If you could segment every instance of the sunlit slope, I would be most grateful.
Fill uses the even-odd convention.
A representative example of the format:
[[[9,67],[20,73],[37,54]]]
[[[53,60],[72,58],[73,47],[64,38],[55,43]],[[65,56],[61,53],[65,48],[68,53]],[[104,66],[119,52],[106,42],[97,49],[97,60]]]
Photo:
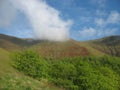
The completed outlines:
[[[95,56],[100,56],[107,55],[103,52],[98,50],[93,47],[92,47],[91,43],[87,42],[79,42],[80,45],[84,47],[86,47],[90,54],[90,55]]]
[[[105,37],[100,39],[94,40],[90,42],[91,46],[96,49],[107,54],[114,56],[120,56],[120,36],[108,36],[110,37]]]
[[[26,39],[22,39],[6,35],[0,35],[0,47],[6,50],[10,51],[21,50],[25,48],[32,48],[38,51],[41,55],[42,56],[56,57],[60,58],[58,57],[66,57],[71,56],[69,57],[80,56],[84,56],[89,55],[89,53],[87,49],[85,48],[87,47],[81,46],[79,46],[81,45],[74,43],[78,41],[74,41],[74,42],[71,40],[63,42],[55,42],[44,40],[40,40]]]
[[[111,43],[112,44],[113,42],[113,46],[115,44],[117,43],[115,42],[119,42],[118,36],[117,39],[115,38],[111,38],[107,39],[106,38],[98,40],[92,41],[81,42],[73,40],[71,40],[63,42],[55,42],[44,40],[25,39],[18,38],[11,36],[0,34],[0,48],[2,48],[6,50],[11,52],[12,51],[21,50],[25,48],[31,48],[37,51],[41,56],[46,57],[46,56],[49,57],[53,57],[57,58],[62,57],[67,57],[84,56],[92,55],[97,56],[101,56],[105,54],[109,54],[107,53],[106,52],[110,51],[108,50],[105,52],[103,50],[98,48],[99,46],[103,46],[103,43],[108,43],[110,42],[108,41],[112,40],[114,41],[109,43]],[[112,39],[116,39],[114,40]]]
[[[12,61],[9,56],[10,53],[7,51],[1,48],[0,49],[0,90],[64,90],[59,88],[58,88],[53,85],[50,83],[45,79],[41,79],[41,81],[39,81],[24,75],[23,73],[19,72],[12,67]]]
[[[88,50],[86,49],[87,48],[76,43],[71,40],[70,41],[62,42],[47,42],[49,41],[41,43],[40,43],[33,46],[33,48],[39,52],[41,56],[44,56],[45,58],[45,56],[58,58],[63,57],[69,57],[82,56],[86,56],[90,54]]]
[[[0,35],[0,48],[2,48],[8,51],[12,51],[15,50],[20,49],[20,45],[21,41],[20,39],[14,37],[1,34]],[[19,42],[19,43],[18,44],[18,42]]]
[[[31,45],[36,43],[36,41],[34,42],[29,41],[31,40],[18,38],[15,37],[2,34],[0,34],[0,48],[2,48],[8,51],[13,51],[23,49],[23,48],[31,46]]]
[[[9,52],[1,48],[0,49],[0,73],[2,74],[3,73],[7,73],[12,72],[13,74],[14,70],[11,65],[11,62],[9,56]]]
[[[45,79],[41,79],[41,81],[36,80],[30,77],[26,76],[22,73],[17,71],[17,70],[12,67],[12,60],[10,58],[11,53],[10,51],[8,52],[7,50],[0,48],[0,90],[64,90],[62,89],[61,89],[48,82],[49,81]]]
[[[107,51],[112,52],[111,49],[110,48],[115,48],[117,47],[118,52],[119,50],[119,37],[117,37],[117,39],[110,38],[108,39],[104,38],[99,40],[89,41],[83,42],[79,42],[74,40],[70,40],[65,42],[56,42],[40,40],[26,39],[22,39],[5,35],[0,35],[0,90],[2,89],[9,90],[9,89],[14,90],[32,90],[63,90],[61,89],[56,87],[50,83],[45,79],[43,79],[40,81],[38,81],[34,79],[24,75],[23,73],[19,72],[12,67],[12,61],[9,56],[13,51],[20,50],[27,48],[35,50],[43,57],[51,57],[57,59],[63,57],[68,57],[85,56],[102,56],[110,53],[106,53]],[[105,53],[102,49],[106,50],[106,52]],[[115,54],[115,50],[117,49],[113,49]],[[104,49],[105,47],[108,49]],[[111,47],[109,48],[107,48],[107,47]]]

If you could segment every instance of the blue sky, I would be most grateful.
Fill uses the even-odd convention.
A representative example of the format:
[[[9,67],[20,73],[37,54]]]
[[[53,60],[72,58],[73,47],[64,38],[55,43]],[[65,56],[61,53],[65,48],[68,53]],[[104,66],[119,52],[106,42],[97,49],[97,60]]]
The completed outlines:
[[[116,35],[120,35],[120,0],[42,0],[45,1],[48,6],[53,8],[59,12],[59,18],[63,20],[64,22],[71,21],[72,23],[69,27],[70,38],[74,38],[73,39],[82,41],[84,40],[88,40],[100,38],[105,36]],[[24,38],[34,37],[32,28],[31,24],[28,19],[23,12],[21,12],[18,10],[9,11],[9,10],[6,12],[1,12],[4,10],[0,10],[0,18],[3,23],[4,18],[1,18],[1,13],[9,14],[13,11],[14,15],[10,15],[11,17],[13,16],[16,18],[6,25],[4,25],[4,24],[0,25],[0,33],[11,35],[19,37]],[[7,6],[9,5],[7,4],[6,4]],[[6,17],[8,17],[7,15]],[[4,23],[6,24],[6,22]],[[1,21],[0,23],[1,24]]]

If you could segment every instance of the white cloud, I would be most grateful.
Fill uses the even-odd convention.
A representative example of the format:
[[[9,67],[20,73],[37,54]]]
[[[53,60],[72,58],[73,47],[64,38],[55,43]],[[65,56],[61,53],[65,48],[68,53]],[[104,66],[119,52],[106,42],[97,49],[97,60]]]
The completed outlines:
[[[112,24],[119,24],[120,22],[120,13],[116,11],[112,11],[109,15],[107,19],[107,22],[105,23]]]
[[[96,36],[108,36],[117,34],[118,28],[113,26],[116,25],[120,24],[120,13],[116,11],[111,11],[108,15],[106,12],[106,18],[100,17],[101,18],[97,18],[99,17],[95,18],[94,22],[96,26],[95,27],[97,31],[95,32],[97,32]],[[112,27],[109,26],[113,25],[112,26]]]
[[[111,24],[115,25],[116,24],[120,24],[120,13],[116,11],[111,11],[108,15],[106,19],[105,19],[101,17],[99,18],[95,18],[95,20],[94,21],[97,26],[103,27],[107,26]]]
[[[95,21],[96,25],[102,27],[105,25],[105,21],[101,18],[96,18]]]
[[[90,27],[91,28],[84,27],[83,29],[79,31],[79,36],[83,38],[88,37],[92,37],[96,35],[97,33],[97,32],[94,28]]]
[[[51,40],[56,41],[61,41],[69,39],[69,30],[71,23],[71,21],[63,21],[60,17],[60,12],[57,10],[48,5],[44,0],[12,0],[13,2],[18,8],[19,9],[24,12],[30,21],[34,31],[36,38],[41,39]]]
[[[30,25],[33,29],[34,35],[36,39],[40,39],[56,41],[61,41],[68,40],[69,38],[69,31],[71,24],[72,26],[72,22],[71,20],[65,21],[62,19],[61,19],[60,15],[61,13],[59,11],[52,7],[48,5],[45,1],[45,0],[3,0],[8,3],[8,1],[11,1],[9,2],[13,4],[10,6],[9,4],[9,6],[4,4],[2,5],[5,7],[7,7],[7,10],[10,14],[11,12],[11,6],[14,7],[18,11],[20,11],[25,14],[29,21],[31,25]],[[3,15],[6,15],[4,19],[2,20],[4,20],[8,17],[10,18],[9,22],[13,20],[13,18],[9,16],[8,12],[7,15],[5,9],[3,9]],[[13,13],[14,14],[10,16],[12,16],[16,15]]]
[[[83,29],[78,32],[78,36],[82,38],[91,39],[93,39],[97,37],[106,36],[116,35],[116,34],[118,30],[117,28],[110,28],[102,29],[95,27],[97,28],[90,27],[86,28],[88,27],[84,27]],[[77,33],[77,32],[76,31],[76,33]]]

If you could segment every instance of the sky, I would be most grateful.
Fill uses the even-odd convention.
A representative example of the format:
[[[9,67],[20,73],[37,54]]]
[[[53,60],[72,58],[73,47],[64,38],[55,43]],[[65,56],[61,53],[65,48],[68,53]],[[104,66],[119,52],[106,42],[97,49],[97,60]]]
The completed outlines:
[[[45,39],[55,41],[60,41],[67,40],[70,38],[80,41],[96,39],[107,36],[116,35],[120,35],[120,0],[0,0],[0,33],[14,36],[22,38],[28,38]]]

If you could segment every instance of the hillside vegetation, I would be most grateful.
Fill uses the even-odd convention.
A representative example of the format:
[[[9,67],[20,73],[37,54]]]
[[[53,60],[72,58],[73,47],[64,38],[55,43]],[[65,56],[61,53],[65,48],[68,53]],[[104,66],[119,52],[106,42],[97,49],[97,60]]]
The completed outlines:
[[[58,60],[54,60],[50,58],[44,59],[39,56],[39,54],[38,54],[33,51],[29,50],[24,50],[26,51],[16,53],[13,58],[14,62],[14,63],[13,67],[17,69],[18,71],[22,72],[26,75],[31,77],[37,80],[41,80],[41,78],[44,78],[48,80],[49,82],[54,83],[54,85],[64,88],[68,90],[119,90],[120,88],[119,84],[120,82],[120,58],[108,56],[98,57],[76,57],[70,58],[72,57],[65,58]]]
[[[43,40],[23,39],[5,35],[1,34],[0,35],[0,90],[120,90],[120,85],[119,87],[120,79],[120,56],[119,58],[120,50],[120,41],[119,43],[120,37],[116,36],[108,37],[96,40],[83,42],[79,42],[74,40],[70,40],[65,42],[55,42]]]
[[[0,90],[64,90],[60,88],[58,88],[49,82],[48,81],[47,79],[36,80],[30,77],[25,75],[14,68],[13,69],[12,63],[13,65],[13,61],[10,59],[10,55],[11,56],[9,52],[5,50],[0,48]]]

